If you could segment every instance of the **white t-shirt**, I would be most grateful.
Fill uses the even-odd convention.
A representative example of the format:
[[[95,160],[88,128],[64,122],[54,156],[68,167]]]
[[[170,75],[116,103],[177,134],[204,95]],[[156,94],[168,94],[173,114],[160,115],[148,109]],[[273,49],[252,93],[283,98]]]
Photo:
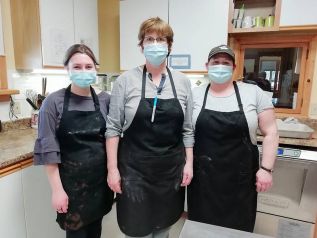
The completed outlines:
[[[256,131],[258,127],[258,114],[264,111],[264,110],[274,108],[271,99],[266,95],[264,91],[257,86],[252,84],[242,83],[244,82],[238,82],[237,84],[243,106],[243,108],[248,124],[251,141],[255,146],[257,144]],[[239,109],[237,99],[235,93],[229,96],[223,97],[215,97],[208,91],[207,99],[205,108],[211,110],[225,112],[238,111]],[[196,122],[199,114],[201,110],[204,98],[206,88],[208,84],[193,89],[193,124],[195,129]]]

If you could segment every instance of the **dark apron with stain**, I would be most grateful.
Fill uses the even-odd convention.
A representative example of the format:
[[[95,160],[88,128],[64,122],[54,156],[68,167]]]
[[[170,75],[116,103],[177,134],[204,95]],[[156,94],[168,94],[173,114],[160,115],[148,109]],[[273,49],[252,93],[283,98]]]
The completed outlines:
[[[257,146],[251,143],[247,121],[244,113],[238,88],[234,81],[234,88],[239,107],[239,111],[227,112],[221,112],[205,109],[206,101],[210,85],[206,88],[202,109],[197,119],[195,135],[194,158],[194,177],[188,189],[188,215],[190,220],[236,229],[252,232],[254,227],[255,221],[257,201],[256,183],[256,175],[259,165],[259,156]]]
[[[104,133],[106,129],[106,123],[100,111],[99,101],[95,92],[91,87],[91,93],[94,103],[95,111],[68,111],[70,96],[70,85],[66,90],[64,99],[63,112],[57,133],[57,137],[60,144],[61,162],[59,165],[59,171],[63,187],[69,198],[68,213],[57,214],[57,221],[62,229],[71,230],[76,230],[101,218],[110,211],[113,203],[113,193],[108,186],[106,182],[106,164],[105,141]]]
[[[184,188],[180,187],[185,159],[183,140],[182,134],[184,117],[182,109],[177,97],[174,84],[170,70],[167,68],[174,95],[174,98],[168,99],[158,99],[154,123],[151,122],[151,117],[153,106],[153,98],[145,98],[146,72],[146,67],[144,66],[143,74],[141,99],[137,110],[131,125],[124,133],[124,137],[120,141],[118,158],[120,174],[121,174],[122,194],[118,194],[117,209],[118,224],[122,232],[129,236],[145,236],[156,230],[165,228],[170,226],[176,222],[182,214],[184,207]]]

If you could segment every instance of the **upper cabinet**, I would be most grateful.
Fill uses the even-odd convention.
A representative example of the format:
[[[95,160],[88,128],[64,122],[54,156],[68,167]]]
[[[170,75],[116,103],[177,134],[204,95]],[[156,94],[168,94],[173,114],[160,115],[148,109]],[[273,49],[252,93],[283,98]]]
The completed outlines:
[[[13,34],[14,45],[16,66],[17,69],[26,69],[41,68],[47,66],[59,67],[63,65],[63,59],[66,51],[72,44],[79,43],[87,44],[94,52],[98,58],[99,53],[98,28],[98,21],[97,0],[34,0],[30,1],[18,0],[11,0],[11,10]]]
[[[279,28],[280,17],[281,11],[281,0],[230,0],[230,6],[228,28],[229,33],[254,32],[273,31],[277,31]]]
[[[145,59],[142,53],[141,49],[138,45],[138,34],[141,23],[145,20],[151,17],[159,17],[168,22],[168,0],[126,0],[124,1],[120,1],[120,70],[127,70],[137,66],[145,63]]]
[[[183,71],[202,71],[206,70],[205,65],[210,49],[221,44],[227,44],[227,32],[228,34],[227,24],[229,4],[229,1],[217,0],[200,0],[196,1],[188,0],[170,0],[169,7],[169,22],[174,32],[174,41],[171,54],[169,61],[170,66]]]
[[[317,1],[315,0],[300,0],[302,1],[294,0],[284,0],[282,4],[281,11],[280,26],[289,26],[310,25],[316,25],[317,23],[317,16],[316,12],[317,6]]]
[[[194,1],[190,0],[125,0],[120,2],[120,70],[127,70],[142,64],[144,64],[145,60],[141,49],[138,45],[138,33],[141,23],[150,17],[154,17],[158,16],[170,24],[174,33],[174,40],[171,55],[169,58],[169,65],[174,68],[184,71],[200,71],[205,70],[205,66],[207,55],[211,48],[217,45],[227,43],[227,23],[229,2],[221,0],[198,0]]]

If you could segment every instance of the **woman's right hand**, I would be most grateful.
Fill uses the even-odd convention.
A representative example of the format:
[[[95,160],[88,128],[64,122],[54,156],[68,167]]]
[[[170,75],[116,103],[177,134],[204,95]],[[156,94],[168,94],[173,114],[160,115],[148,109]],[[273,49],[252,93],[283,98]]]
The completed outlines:
[[[52,196],[52,205],[55,210],[59,213],[67,213],[68,207],[68,200],[69,202],[68,196],[64,190],[65,189],[59,189],[61,190],[53,191]]]
[[[107,179],[108,185],[113,192],[122,194],[121,185],[121,179],[119,171],[116,167],[115,169],[112,169],[108,170],[108,171]]]

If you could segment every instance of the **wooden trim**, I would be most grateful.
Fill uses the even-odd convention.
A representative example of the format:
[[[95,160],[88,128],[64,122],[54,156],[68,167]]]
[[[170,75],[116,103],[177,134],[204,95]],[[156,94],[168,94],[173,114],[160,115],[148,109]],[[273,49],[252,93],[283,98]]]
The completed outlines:
[[[281,31],[317,31],[317,25],[297,25],[293,26],[280,26],[279,29]]]
[[[6,57],[1,55],[0,58],[0,89],[6,89],[8,88],[7,79],[6,62]]]
[[[0,102],[6,102],[10,101],[10,95],[5,95],[1,96],[0,94]]]
[[[32,165],[33,163],[33,157],[15,163],[11,165],[9,165],[5,167],[0,169],[0,178],[6,176],[15,172],[23,169]]]
[[[19,90],[7,89],[0,89],[0,96],[7,95],[19,94]]]

